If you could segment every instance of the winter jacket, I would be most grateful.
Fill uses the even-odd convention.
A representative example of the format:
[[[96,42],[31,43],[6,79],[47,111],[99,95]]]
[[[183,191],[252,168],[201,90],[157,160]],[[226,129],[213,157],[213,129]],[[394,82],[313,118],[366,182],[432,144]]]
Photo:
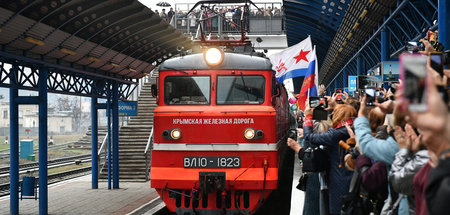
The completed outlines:
[[[347,140],[349,137],[348,133],[345,127],[343,127],[336,129],[330,129],[326,132],[322,133],[313,133],[312,122],[309,126],[305,120],[304,129],[304,136],[305,140],[309,141],[311,145],[322,145],[326,146],[329,154],[329,182],[328,186],[329,190],[329,205],[330,213],[335,214],[339,214],[341,209],[342,201],[342,196],[348,194],[349,187],[353,172],[349,171],[345,168],[339,168],[340,161],[339,150],[341,150],[339,143],[340,140]]]
[[[381,162],[373,162],[367,157],[363,155],[359,155],[356,160],[356,167],[358,171],[361,171],[362,167],[366,166],[370,167],[363,174],[361,178],[361,183],[366,190],[375,193],[379,193],[384,197],[383,201],[387,197],[388,193],[388,188],[387,190],[388,185],[386,165]]]
[[[429,182],[426,188],[426,194],[425,194],[427,205],[428,211],[430,215],[435,215],[448,214],[450,211],[450,157],[446,157],[445,159],[439,161],[438,165],[433,169],[430,172],[429,178]]]
[[[414,154],[410,150],[405,148],[401,148],[397,153],[394,161],[391,167],[391,170],[389,174],[389,179],[392,187],[396,192],[401,193],[407,195],[410,214],[414,214],[415,208],[414,190],[413,183],[414,175],[428,162],[429,158],[427,150],[421,150]]]
[[[429,174],[432,168],[432,167],[429,161],[428,163],[423,166],[416,174],[413,181],[414,184],[415,208],[416,215],[426,215],[429,213],[428,212],[425,199],[425,190],[427,183],[428,185]]]
[[[370,127],[369,121],[367,117],[359,117],[354,121],[355,130],[355,134],[360,147],[363,154],[372,159],[383,162],[386,164],[391,165],[394,159],[395,155],[399,149],[397,142],[391,137],[389,137],[385,140],[381,139],[376,139],[372,134]]]
[[[428,162],[429,158],[427,150],[421,150],[414,154],[410,150],[405,148],[401,148],[397,153],[389,174],[389,179],[395,191],[410,196],[414,195],[413,183],[414,175]]]
[[[364,155],[374,160],[380,161],[386,164],[389,172],[390,167],[394,160],[395,154],[399,151],[399,147],[396,141],[392,137],[388,137],[386,140],[380,139],[376,139],[372,134],[368,118],[364,116],[365,117],[359,117],[354,121],[355,131],[355,135],[358,142],[361,150]],[[395,202],[392,198],[392,196],[398,196],[392,190],[388,190],[390,194],[383,208],[382,214],[386,214],[389,210],[390,211]],[[399,208],[399,214],[409,214],[408,202],[407,202],[406,198],[401,201]]]

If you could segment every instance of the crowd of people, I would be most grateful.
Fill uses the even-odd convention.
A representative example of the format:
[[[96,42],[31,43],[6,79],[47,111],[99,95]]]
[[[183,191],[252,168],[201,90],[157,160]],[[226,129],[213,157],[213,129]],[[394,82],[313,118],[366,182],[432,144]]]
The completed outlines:
[[[322,84],[317,92],[328,100],[328,120],[313,120],[315,108],[311,108],[307,100],[305,109],[299,116],[298,140],[288,138],[287,145],[297,152],[305,166],[310,153],[324,149],[326,153],[327,167],[325,171],[312,172],[306,173],[306,192],[303,215],[316,214],[448,214],[450,210],[450,150],[450,116],[448,98],[450,70],[445,68],[442,76],[432,68],[429,60],[426,70],[426,77],[427,111],[410,110],[410,101],[405,98],[405,89],[413,86],[400,82],[388,90],[384,89],[372,107],[367,104],[367,96],[362,94],[357,98],[344,93],[341,100],[337,94],[330,97],[325,96],[325,88]],[[433,46],[426,40],[421,40],[426,48],[421,54],[426,55],[434,51]]]
[[[196,28],[198,25],[198,20],[203,19],[204,25],[207,31],[217,31],[219,26],[221,24],[223,30],[228,31],[239,30],[238,26],[240,25],[241,16],[243,15],[244,25],[248,30],[249,19],[254,18],[254,19],[276,17],[283,17],[282,9],[275,6],[273,8],[269,6],[265,8],[255,9],[251,9],[247,6],[217,6],[204,11],[197,9],[188,14],[188,11],[179,10],[175,11],[171,7],[167,13],[165,9],[162,9],[161,12],[155,9],[155,13],[165,20],[170,23],[176,21],[177,27],[187,27]],[[222,19],[221,23],[218,21]]]

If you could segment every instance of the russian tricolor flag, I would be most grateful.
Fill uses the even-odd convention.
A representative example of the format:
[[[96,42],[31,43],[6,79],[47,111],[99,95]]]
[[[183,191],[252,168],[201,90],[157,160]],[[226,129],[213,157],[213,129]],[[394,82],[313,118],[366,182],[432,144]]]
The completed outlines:
[[[313,49],[310,36],[309,37],[297,44],[269,57],[272,64],[272,69],[276,72],[275,76],[280,83],[286,83],[290,79],[297,77],[305,76],[297,103],[300,109],[304,110],[307,97],[312,96],[317,96],[318,76],[318,69],[315,48]],[[286,86],[287,90],[294,88],[290,86]]]

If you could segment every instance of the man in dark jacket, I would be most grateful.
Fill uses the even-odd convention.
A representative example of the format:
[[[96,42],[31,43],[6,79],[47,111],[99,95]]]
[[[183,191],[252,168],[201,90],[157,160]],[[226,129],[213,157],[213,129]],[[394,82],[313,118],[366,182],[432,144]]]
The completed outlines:
[[[431,170],[429,177],[429,182],[426,189],[426,195],[425,193],[427,204],[428,209],[430,215],[439,214],[447,214],[450,210],[450,203],[449,205],[450,193],[450,150],[447,150],[447,154],[448,156],[444,159],[439,161],[437,167]]]
[[[173,8],[170,8],[170,10],[167,15],[168,15],[168,22],[169,22],[173,19],[171,18],[175,15],[175,11],[174,13]]]

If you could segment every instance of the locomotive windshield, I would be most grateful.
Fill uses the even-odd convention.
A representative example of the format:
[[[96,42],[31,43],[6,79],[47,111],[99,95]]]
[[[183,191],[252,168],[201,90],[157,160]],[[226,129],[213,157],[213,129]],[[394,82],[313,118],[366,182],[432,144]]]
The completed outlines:
[[[264,101],[264,96],[265,78],[262,76],[255,76],[242,75],[238,76],[218,76],[217,85],[217,104],[262,104]]]
[[[196,105],[203,104],[210,104],[210,76],[194,76],[196,77],[188,76],[170,76],[165,78],[164,83],[164,100],[165,104],[192,104]]]

